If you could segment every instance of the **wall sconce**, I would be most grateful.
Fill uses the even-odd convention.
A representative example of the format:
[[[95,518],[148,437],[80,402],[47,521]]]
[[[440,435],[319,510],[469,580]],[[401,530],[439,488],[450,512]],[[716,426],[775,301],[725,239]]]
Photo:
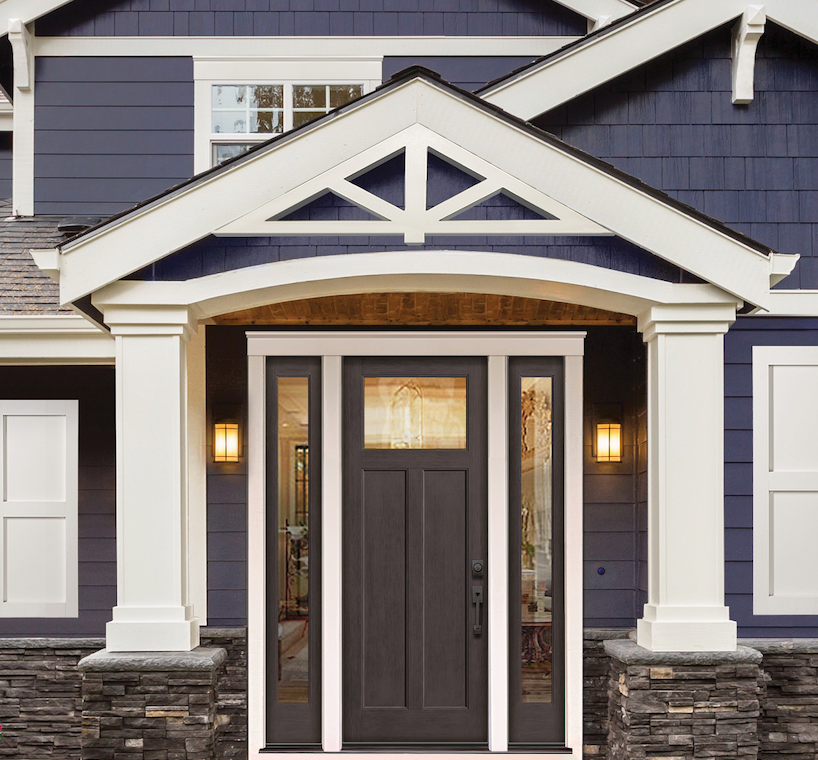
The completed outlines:
[[[214,408],[213,441],[213,456],[214,462],[240,462],[240,436],[239,417],[236,408]]]
[[[620,405],[599,405],[594,407],[594,457],[598,463],[618,463],[622,461],[622,413]]]

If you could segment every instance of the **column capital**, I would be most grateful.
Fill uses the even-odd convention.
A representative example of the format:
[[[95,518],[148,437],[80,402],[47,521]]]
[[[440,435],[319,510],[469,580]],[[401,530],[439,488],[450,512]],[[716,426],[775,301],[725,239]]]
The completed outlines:
[[[638,316],[638,330],[643,333],[644,341],[648,342],[659,334],[725,334],[736,318],[737,302],[730,303],[658,305],[649,308]]]
[[[186,305],[115,305],[111,304],[104,307],[104,319],[114,336],[134,335],[177,335],[186,340],[197,331],[197,317],[192,308]]]

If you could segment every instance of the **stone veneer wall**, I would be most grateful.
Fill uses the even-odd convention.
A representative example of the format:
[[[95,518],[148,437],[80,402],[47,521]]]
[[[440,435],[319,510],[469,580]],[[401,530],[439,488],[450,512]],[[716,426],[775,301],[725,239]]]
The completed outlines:
[[[643,760],[657,758],[684,760],[688,758],[740,758],[744,760],[757,760],[759,747],[758,728],[763,690],[759,688],[762,655],[756,650],[740,646],[736,652],[713,652],[685,653],[651,652],[628,640],[605,642],[605,651],[610,655],[608,760]]]
[[[741,640],[742,644],[760,651],[763,657],[763,677],[767,688],[758,729],[760,744],[758,760],[770,760],[783,757],[806,758],[818,758],[818,640],[773,641],[775,640]]]
[[[216,701],[216,759],[221,760],[230,760],[247,757],[247,661],[246,628],[207,628],[202,630],[201,639],[204,646],[224,649],[227,653],[227,660],[218,675]]]

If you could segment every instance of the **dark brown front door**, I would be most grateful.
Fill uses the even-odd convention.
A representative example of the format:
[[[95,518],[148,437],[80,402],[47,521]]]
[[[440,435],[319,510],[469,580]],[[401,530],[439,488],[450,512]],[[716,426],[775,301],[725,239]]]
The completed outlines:
[[[387,359],[348,358],[344,370],[344,529],[343,726],[345,746],[407,745],[485,747],[487,740],[487,613],[486,390],[485,359],[411,358]]]

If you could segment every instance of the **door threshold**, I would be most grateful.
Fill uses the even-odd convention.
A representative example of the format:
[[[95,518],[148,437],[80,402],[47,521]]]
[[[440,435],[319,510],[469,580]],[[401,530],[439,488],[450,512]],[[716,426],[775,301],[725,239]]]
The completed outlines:
[[[373,743],[367,742],[358,742],[354,743],[343,743],[342,752],[409,753],[469,752],[480,753],[489,751],[487,742],[448,743],[444,742]]]

